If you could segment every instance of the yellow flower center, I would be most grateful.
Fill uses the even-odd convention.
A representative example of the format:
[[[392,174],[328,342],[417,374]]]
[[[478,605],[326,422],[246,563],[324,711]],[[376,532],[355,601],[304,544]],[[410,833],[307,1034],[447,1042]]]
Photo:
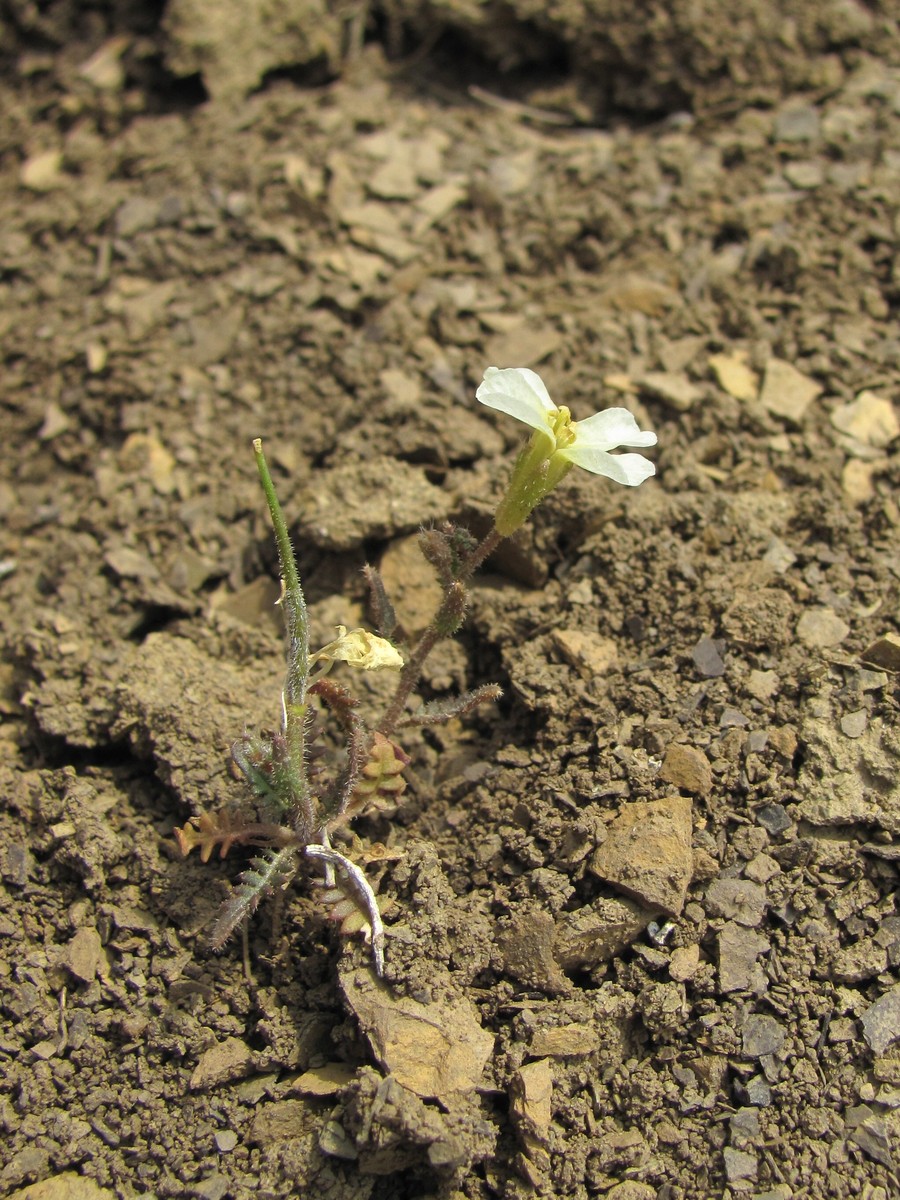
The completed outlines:
[[[555,450],[558,451],[567,448],[573,444],[576,439],[575,423],[572,421],[570,411],[567,407],[561,406],[553,413],[548,415],[549,427],[556,441]]]

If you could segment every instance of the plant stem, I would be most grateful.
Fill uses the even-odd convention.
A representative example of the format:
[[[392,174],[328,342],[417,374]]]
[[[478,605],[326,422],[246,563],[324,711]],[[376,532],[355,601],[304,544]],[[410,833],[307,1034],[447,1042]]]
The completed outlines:
[[[490,531],[475,548],[465,564],[463,578],[466,583],[471,579],[475,572],[494,551],[505,537],[494,526]]]
[[[308,621],[305,600],[287,526],[262,449],[261,439],[254,439],[253,446],[260,478],[265,495],[275,536],[282,579],[282,594],[280,601],[284,611],[286,632],[289,644],[289,675],[284,692],[287,707],[304,704],[308,673]]]
[[[401,672],[395,694],[378,727],[385,736],[389,736],[402,716],[410,694],[418,682],[427,658],[438,642],[446,635],[437,628],[436,617],[418,640]],[[503,540],[503,536],[493,527],[461,565],[456,583],[468,584],[476,571]]]
[[[253,449],[275,536],[282,580],[281,604],[283,612],[287,643],[286,652],[287,668],[284,688],[282,693],[283,727],[288,749],[288,768],[290,775],[290,789],[300,814],[311,835],[314,817],[305,766],[305,741],[307,710],[306,695],[309,673],[309,638],[307,609],[288,529],[262,449],[261,439],[253,439]]]

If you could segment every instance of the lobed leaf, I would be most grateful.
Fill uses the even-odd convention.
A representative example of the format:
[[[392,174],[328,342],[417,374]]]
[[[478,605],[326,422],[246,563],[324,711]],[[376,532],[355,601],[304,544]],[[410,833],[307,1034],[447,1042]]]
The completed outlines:
[[[287,886],[297,872],[297,850],[294,845],[277,850],[271,848],[253,859],[249,868],[241,875],[239,884],[234,888],[213,926],[210,936],[210,945],[215,950],[220,950],[238,924],[255,911],[262,899]]]

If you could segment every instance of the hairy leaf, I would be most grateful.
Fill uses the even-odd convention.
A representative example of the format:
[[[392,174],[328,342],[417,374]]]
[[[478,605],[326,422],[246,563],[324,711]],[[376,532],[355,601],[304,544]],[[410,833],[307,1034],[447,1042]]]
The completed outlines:
[[[255,911],[262,899],[276,891],[284,888],[292,881],[297,869],[297,851],[293,845],[279,850],[270,849],[253,859],[250,866],[241,876],[239,884],[235,887],[213,926],[210,937],[210,944],[214,950],[221,949],[237,925],[246,917]]]

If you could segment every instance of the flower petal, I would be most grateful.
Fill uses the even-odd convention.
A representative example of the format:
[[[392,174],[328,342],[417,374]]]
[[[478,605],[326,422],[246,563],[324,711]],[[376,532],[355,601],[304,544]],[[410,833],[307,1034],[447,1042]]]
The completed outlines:
[[[592,446],[586,446],[581,440],[577,440],[572,446],[558,452],[574,464],[593,473],[605,476],[618,483],[635,487],[656,473],[655,465],[642,455],[635,454],[614,455]]]
[[[576,443],[601,451],[608,450],[621,446],[634,447],[648,447],[657,444],[657,435],[651,431],[640,431],[633,413],[623,408],[611,408],[595,414],[582,421],[576,422]]]
[[[556,409],[540,376],[527,368],[513,368],[503,369],[489,366],[484,373],[484,379],[476,392],[476,399],[487,406],[508,414],[535,429],[544,432],[548,431],[548,414],[554,413]]]

